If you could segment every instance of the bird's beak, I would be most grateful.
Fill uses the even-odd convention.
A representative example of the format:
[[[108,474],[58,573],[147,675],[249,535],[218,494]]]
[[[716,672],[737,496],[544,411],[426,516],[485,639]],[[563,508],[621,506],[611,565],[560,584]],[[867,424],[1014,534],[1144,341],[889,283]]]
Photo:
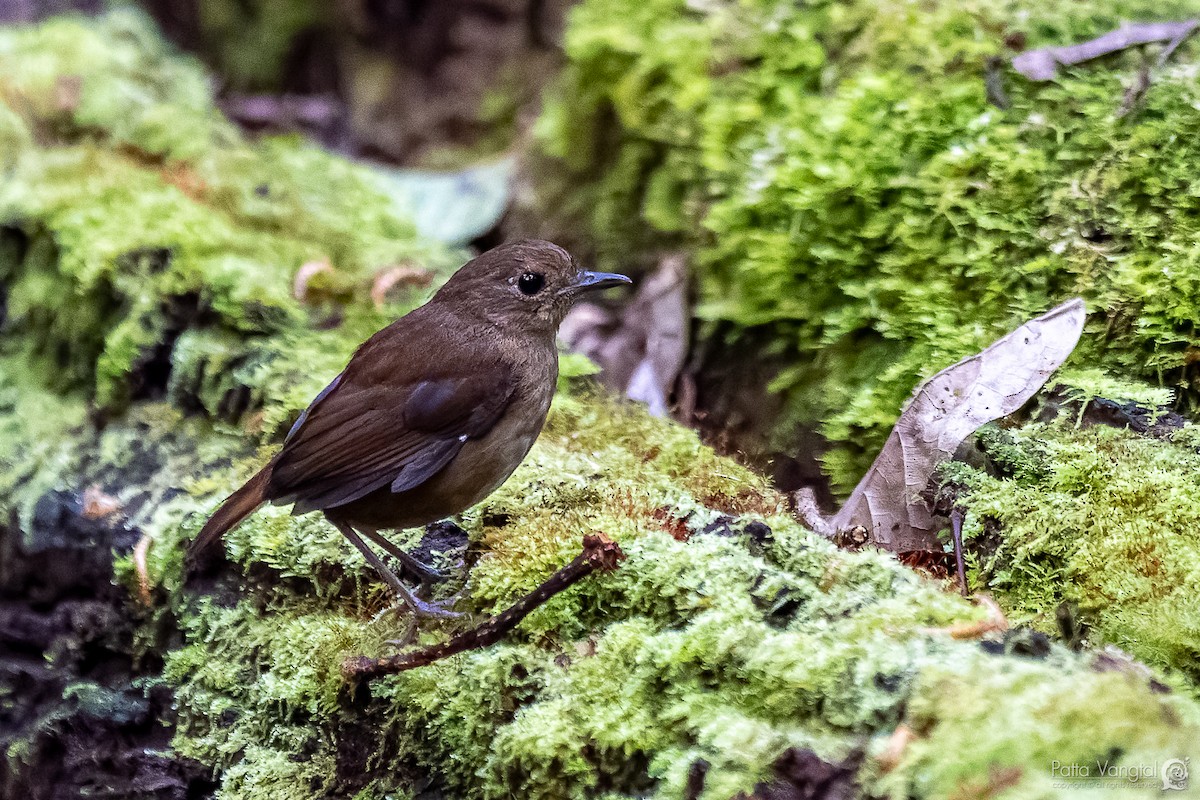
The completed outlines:
[[[632,280],[623,274],[587,271],[581,271],[577,278],[568,288],[571,293],[576,294],[598,290],[625,284],[632,284]]]

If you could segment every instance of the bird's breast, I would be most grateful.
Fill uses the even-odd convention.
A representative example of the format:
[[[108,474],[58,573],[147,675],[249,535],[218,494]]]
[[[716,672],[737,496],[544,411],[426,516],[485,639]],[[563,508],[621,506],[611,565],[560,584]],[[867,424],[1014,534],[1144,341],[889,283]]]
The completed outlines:
[[[474,505],[500,486],[512,473],[528,454],[543,427],[553,394],[552,388],[539,397],[525,398],[526,402],[515,402],[487,434],[477,439],[467,441],[457,457],[438,478],[444,480],[450,493],[464,499],[463,508]]]

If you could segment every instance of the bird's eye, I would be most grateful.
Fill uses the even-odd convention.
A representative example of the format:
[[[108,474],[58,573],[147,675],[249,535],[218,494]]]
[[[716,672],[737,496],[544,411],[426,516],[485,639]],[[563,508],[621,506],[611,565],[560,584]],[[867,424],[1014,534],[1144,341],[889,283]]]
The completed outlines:
[[[546,280],[542,274],[533,272],[525,272],[519,278],[517,284],[519,290],[524,294],[528,296],[536,295],[543,287]]]

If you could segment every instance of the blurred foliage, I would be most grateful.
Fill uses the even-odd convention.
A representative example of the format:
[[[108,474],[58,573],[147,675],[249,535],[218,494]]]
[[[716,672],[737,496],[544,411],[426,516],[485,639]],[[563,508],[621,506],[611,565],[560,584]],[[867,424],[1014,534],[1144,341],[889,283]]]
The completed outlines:
[[[268,138],[252,142],[215,110],[208,77],[198,63],[173,53],[142,14],[121,11],[96,20],[61,18],[36,27],[0,29],[0,123],[15,146],[0,184],[0,279],[7,285],[8,334],[22,334],[55,390],[81,392],[106,411],[117,411],[133,399],[169,392],[173,401],[225,417],[267,403],[267,395],[239,398],[237,373],[270,373],[282,349],[339,357],[339,351],[315,346],[323,336],[307,329],[311,320],[341,315],[349,297],[366,295],[374,273],[410,259],[444,269],[456,263],[453,254],[418,237],[412,223],[394,214],[391,201],[368,171],[294,138]],[[292,298],[294,276],[305,263],[327,263],[330,269],[305,310]],[[388,319],[386,312],[351,304],[351,329],[367,334]]]
[[[520,132],[519,119],[536,105],[541,86],[554,74],[560,53],[551,43],[559,37],[565,0],[341,0],[332,4],[310,0],[126,0],[150,11],[171,41],[201,57],[216,73],[227,112],[257,129],[301,130],[340,152],[406,165],[450,170],[498,158],[511,149]]]
[[[332,4],[309,0],[200,0],[193,4],[167,0],[163,2],[148,1],[144,5],[157,6],[178,13],[189,6],[196,19],[200,49],[212,63],[219,65],[222,78],[241,91],[261,91],[277,88],[282,81],[288,58],[296,52],[297,37],[318,28],[327,27],[333,14]]]
[[[1135,50],[1066,70],[1055,83],[1031,84],[1006,67],[1014,47],[1072,44],[1106,32],[1126,20],[1174,19],[1196,14],[1196,2],[1135,0],[1087,4],[1071,0],[816,2],[648,0],[586,0],[571,13],[565,43],[569,64],[539,123],[540,140],[565,176],[542,170],[545,194],[567,203],[549,211],[584,224],[610,263],[665,246],[685,246],[694,253],[702,321],[732,343],[770,340],[766,354],[785,363],[772,387],[787,394],[789,411],[778,427],[782,442],[791,426],[818,427],[834,446],[825,463],[837,489],[847,492],[870,462],[915,383],[1074,293],[1084,295],[1093,314],[1075,362],[1184,389],[1181,401],[1192,406],[1200,394],[1195,362],[1200,275],[1200,142],[1188,133],[1200,125],[1200,100],[1195,43],[1183,45],[1166,67],[1154,68],[1146,97],[1124,116],[1120,110],[1145,56]],[[987,61],[995,57],[1012,106],[1001,110],[986,99]]]

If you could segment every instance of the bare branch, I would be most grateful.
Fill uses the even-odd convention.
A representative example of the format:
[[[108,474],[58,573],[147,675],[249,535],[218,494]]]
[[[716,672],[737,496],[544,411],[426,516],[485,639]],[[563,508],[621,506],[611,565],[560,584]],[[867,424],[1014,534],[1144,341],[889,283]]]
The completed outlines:
[[[492,617],[480,625],[437,645],[389,657],[374,659],[364,656],[348,658],[342,664],[342,675],[349,680],[366,680],[427,665],[452,655],[473,649],[489,646],[499,641],[531,612],[551,598],[597,570],[613,571],[624,557],[619,545],[601,533],[584,535],[582,552],[533,591],[500,614]]]
[[[1129,24],[1087,42],[1069,46],[1041,48],[1016,55],[1012,61],[1013,67],[1024,76],[1035,81],[1048,81],[1057,77],[1058,66],[1069,66],[1081,63],[1135,46],[1167,41],[1168,46],[1159,58],[1160,66],[1200,25],[1200,19],[1190,19],[1178,22],[1149,23]]]

